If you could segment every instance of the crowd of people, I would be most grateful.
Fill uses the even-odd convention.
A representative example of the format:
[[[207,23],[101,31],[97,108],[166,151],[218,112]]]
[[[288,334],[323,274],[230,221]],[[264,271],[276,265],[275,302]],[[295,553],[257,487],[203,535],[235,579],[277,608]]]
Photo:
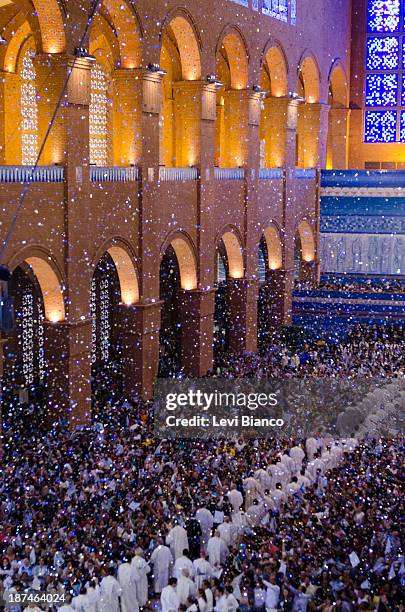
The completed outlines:
[[[322,279],[315,288],[313,282],[297,280],[295,286],[295,290],[319,290],[328,291],[351,292],[380,293],[388,294],[405,293],[405,280],[389,279],[373,279],[368,278],[363,281],[359,280],[344,280],[329,278],[331,279]]]
[[[144,607],[169,612],[269,612],[283,610],[292,612],[373,610],[379,612],[402,612],[405,569],[400,521],[403,514],[403,439],[336,440],[323,434],[308,438],[264,439],[161,440],[153,430],[149,404],[117,400],[118,391],[111,389],[102,393],[92,426],[71,432],[62,422],[46,432],[34,428],[23,438],[17,430],[4,433],[2,471],[0,477],[0,591],[6,612],[22,612],[20,603],[5,604],[10,594],[27,593],[61,596],[61,612],[137,612]],[[230,358],[209,375],[227,378],[332,378],[352,380],[352,400],[356,395],[358,377],[404,377],[404,336],[402,327],[355,327],[345,343],[301,342],[294,348],[275,335],[271,346],[259,354]],[[32,604],[31,610],[54,610],[53,604]]]
[[[148,606],[160,607],[163,612],[213,612],[281,610],[302,611],[401,610],[401,591],[405,578],[405,566],[400,542],[402,442],[395,440],[361,442],[311,438],[306,440],[164,441],[155,438],[144,416],[135,416],[134,408],[126,402],[110,407],[107,420],[83,431],[70,432],[56,429],[45,436],[21,442],[18,448],[11,449],[0,480],[0,573],[3,595],[25,592],[65,593],[62,611],[131,612]],[[20,612],[18,604],[4,608],[11,612]]]
[[[401,325],[383,326],[357,325],[351,329],[344,340],[333,342],[318,340],[300,342],[298,347],[288,347],[280,336],[274,335],[269,347],[257,354],[244,354],[233,357],[228,357],[209,375],[233,378],[306,378],[338,378],[347,379],[371,377],[380,378],[402,377],[405,373],[405,330]]]

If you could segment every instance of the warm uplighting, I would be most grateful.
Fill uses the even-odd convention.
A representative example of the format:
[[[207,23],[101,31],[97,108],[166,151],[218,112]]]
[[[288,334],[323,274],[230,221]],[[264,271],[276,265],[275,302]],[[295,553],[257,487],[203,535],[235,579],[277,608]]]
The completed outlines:
[[[56,311],[51,311],[47,313],[47,317],[50,322],[55,324],[61,322],[62,320],[62,318],[61,313],[55,310]]]
[[[271,271],[275,271],[279,269],[280,268],[280,264],[276,261],[274,260],[270,260],[269,263],[269,267]]]
[[[195,283],[194,283],[192,279],[185,279],[182,283],[182,289],[184,289],[186,291],[190,291],[196,289]]]

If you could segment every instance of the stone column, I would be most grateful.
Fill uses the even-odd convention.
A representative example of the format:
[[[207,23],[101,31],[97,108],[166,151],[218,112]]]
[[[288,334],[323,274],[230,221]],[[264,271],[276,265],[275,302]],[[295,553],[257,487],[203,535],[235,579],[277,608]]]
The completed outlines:
[[[42,53],[35,56],[34,61],[37,74],[37,85],[39,120],[39,146],[41,146],[53,119],[53,124],[45,145],[44,149],[39,161],[40,165],[46,165],[63,164],[66,159],[66,126],[64,120],[64,112],[63,105],[66,100],[66,93],[62,96],[68,75],[68,57],[64,54],[46,54]],[[56,116],[55,112],[61,99],[61,103]]]
[[[257,313],[258,285],[258,281],[249,281],[245,279],[229,279],[227,283],[228,299],[228,303],[230,314],[230,333],[229,344],[230,352],[234,354],[239,354],[245,351],[255,351],[257,346]]]
[[[291,100],[287,97],[267,97],[264,101],[264,109],[262,110],[261,127],[261,137],[265,142],[265,160],[264,167],[270,168],[279,167],[284,167],[286,164],[287,134],[289,114],[289,107]],[[295,124],[294,130],[297,128]]]
[[[195,377],[199,377],[203,375],[212,367],[213,359],[213,320],[215,305],[215,290],[204,291],[196,290],[190,291],[182,291],[181,296],[182,349],[182,365],[187,376]]]
[[[328,121],[329,105],[322,103],[305,103],[300,107],[299,128],[299,165],[303,167],[312,167],[325,168],[326,164],[326,149],[327,141]]]
[[[181,167],[198,166],[201,158],[201,123],[205,93],[208,86],[207,83],[200,81],[181,81],[175,83],[173,88],[174,94],[175,154],[176,166]]]
[[[225,138],[224,151],[221,151],[221,165],[224,167],[238,167],[245,166],[248,159],[248,151],[249,139],[248,135],[249,113],[249,99],[252,91],[246,90],[227,90],[224,94],[224,126]]]
[[[292,294],[294,282],[294,269],[289,269],[283,268],[281,269],[272,271],[268,273],[266,284],[266,299],[268,300],[270,317],[270,329],[275,329],[283,325],[287,325],[291,324],[292,312]]]
[[[82,321],[54,323],[46,321],[44,325],[44,335],[45,355],[47,366],[48,402],[52,419],[58,421],[65,419],[70,428],[89,423],[91,419],[91,387],[90,382],[91,360],[91,321],[89,319]]]
[[[136,69],[127,69],[122,68],[115,69],[112,75],[113,85],[113,153],[114,165],[123,166],[129,166],[137,164],[140,160],[142,152],[142,87],[140,86],[142,81],[142,74],[140,70]]]
[[[139,397],[145,400],[151,399],[153,395],[153,388],[158,370],[159,352],[160,311],[161,305],[160,301],[153,303],[139,303],[130,306],[120,305],[119,325],[122,344],[123,390],[124,395],[129,398]]]
[[[350,109],[346,108],[342,108],[332,107],[329,112],[328,148],[327,157],[327,166],[333,169],[346,169],[348,160],[348,137]]]

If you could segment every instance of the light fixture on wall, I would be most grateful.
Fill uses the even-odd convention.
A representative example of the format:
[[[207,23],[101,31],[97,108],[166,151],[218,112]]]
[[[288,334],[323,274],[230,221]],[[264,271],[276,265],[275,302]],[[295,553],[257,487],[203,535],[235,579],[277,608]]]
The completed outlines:
[[[252,86],[252,88],[253,92],[258,94],[261,96],[259,97],[265,98],[268,93],[268,91],[261,88],[260,85],[256,85],[258,84]]]
[[[220,89],[223,85],[223,84],[216,76],[212,74],[208,74],[206,77],[206,82],[213,85],[218,89]]]
[[[147,66],[147,71],[151,73],[157,74],[161,76],[163,76],[167,74],[167,71],[163,69],[158,65],[160,64],[153,63],[149,63]]]
[[[95,56],[89,53],[88,49],[85,47],[79,47],[75,49],[75,57],[78,58],[84,59],[88,61],[93,63],[97,61]]]
[[[304,103],[305,102],[305,98],[301,96],[296,92],[290,92],[289,91],[288,96],[290,99],[300,103]]]

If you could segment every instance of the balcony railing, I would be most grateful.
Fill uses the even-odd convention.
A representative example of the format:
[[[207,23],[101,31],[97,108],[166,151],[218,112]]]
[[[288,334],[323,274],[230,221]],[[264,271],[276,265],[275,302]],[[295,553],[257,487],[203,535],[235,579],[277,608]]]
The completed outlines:
[[[39,166],[35,169],[30,166],[0,166],[0,183],[25,183],[29,182],[42,183],[52,182],[50,183],[64,182],[65,170],[63,166]]]
[[[295,178],[298,179],[315,179],[316,177],[316,169],[314,168],[295,168]]]
[[[214,178],[217,180],[243,180],[245,176],[245,170],[242,168],[220,168],[214,167]]]
[[[278,180],[283,178],[283,169],[281,168],[260,168],[259,171],[259,179],[264,180]]]
[[[193,167],[159,167],[159,181],[193,181],[198,180],[199,176],[198,173],[198,169]]]
[[[139,180],[139,167],[98,167],[92,166],[90,169],[90,180],[93,182],[133,182]]]

